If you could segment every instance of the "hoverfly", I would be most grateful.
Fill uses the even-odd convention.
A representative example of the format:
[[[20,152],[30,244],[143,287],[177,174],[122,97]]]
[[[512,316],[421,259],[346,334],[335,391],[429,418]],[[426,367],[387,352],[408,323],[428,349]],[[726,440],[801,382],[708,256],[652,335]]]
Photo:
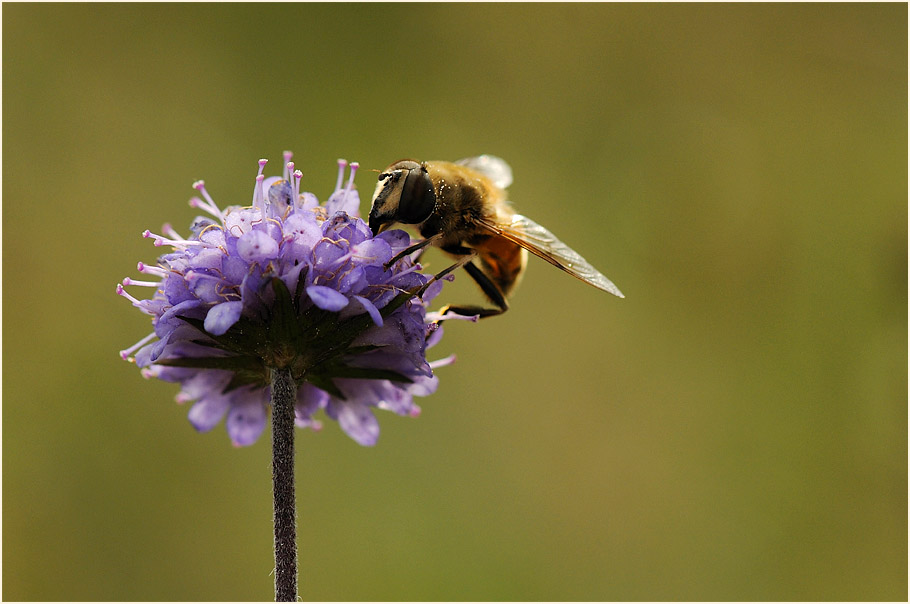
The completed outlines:
[[[457,262],[437,277],[463,266],[496,308],[483,308],[476,306],[450,306],[443,310],[463,315],[493,316],[509,309],[508,299],[520,281],[530,252],[588,284],[619,297],[625,297],[612,282],[544,227],[514,211],[508,202],[505,190],[512,182],[512,171],[504,160],[489,154],[456,162],[403,160],[393,163],[379,175],[369,216],[369,226],[375,235],[397,223],[413,225],[424,239],[395,257],[392,262],[431,244],[456,258]]]

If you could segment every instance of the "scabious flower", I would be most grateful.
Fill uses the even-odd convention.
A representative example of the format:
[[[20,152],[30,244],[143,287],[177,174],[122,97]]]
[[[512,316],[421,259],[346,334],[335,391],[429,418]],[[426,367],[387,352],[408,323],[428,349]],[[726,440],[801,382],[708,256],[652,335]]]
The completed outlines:
[[[454,356],[431,363],[425,359],[426,349],[438,342],[442,334],[439,313],[427,312],[427,303],[441,290],[442,282],[421,273],[419,265],[406,255],[387,268],[389,262],[412,243],[404,230],[386,231],[375,237],[358,214],[360,199],[354,184],[357,163],[350,164],[350,178],[344,183],[345,162],[340,159],[336,188],[323,206],[312,193],[300,192],[301,175],[285,152],[283,177],[264,177],[265,160],[260,160],[251,206],[218,207],[200,180],[193,185],[201,196],[190,199],[190,204],[212,217],[197,217],[190,227],[191,235],[184,238],[166,224],[161,235],[145,231],[143,236],[174,250],[159,257],[155,266],[139,262],[138,269],[148,280],[124,279],[116,291],[151,318],[154,331],[120,355],[135,362],[146,376],[180,384],[177,402],[193,402],[188,419],[198,431],[209,431],[225,417],[228,434],[237,447],[254,443],[265,427],[270,397],[270,368],[289,368],[298,386],[294,420],[298,427],[319,429],[322,423],[313,417],[320,409],[360,445],[374,445],[380,432],[373,407],[412,417],[421,411],[412,398],[433,393],[438,383],[432,369],[453,362]],[[140,300],[127,293],[122,286],[146,286],[155,290],[151,298]]]

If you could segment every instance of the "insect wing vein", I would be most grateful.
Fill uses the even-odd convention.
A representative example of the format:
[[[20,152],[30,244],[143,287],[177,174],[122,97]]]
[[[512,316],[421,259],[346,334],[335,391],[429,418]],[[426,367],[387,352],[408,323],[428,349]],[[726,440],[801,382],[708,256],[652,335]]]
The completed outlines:
[[[605,276],[596,269],[574,250],[566,245],[547,229],[527,217],[515,213],[508,224],[499,224],[484,220],[479,221],[483,226],[518,245],[566,272],[602,290],[620,297],[624,297],[620,290]]]

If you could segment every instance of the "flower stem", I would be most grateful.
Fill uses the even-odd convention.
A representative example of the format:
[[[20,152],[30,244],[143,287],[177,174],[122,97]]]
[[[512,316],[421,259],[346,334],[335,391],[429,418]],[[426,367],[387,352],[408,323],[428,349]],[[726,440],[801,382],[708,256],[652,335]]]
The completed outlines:
[[[297,602],[297,569],[296,512],[294,474],[294,406],[296,398],[296,386],[289,369],[271,369],[272,444],[273,456],[272,468],[274,501],[275,585],[275,602]]]

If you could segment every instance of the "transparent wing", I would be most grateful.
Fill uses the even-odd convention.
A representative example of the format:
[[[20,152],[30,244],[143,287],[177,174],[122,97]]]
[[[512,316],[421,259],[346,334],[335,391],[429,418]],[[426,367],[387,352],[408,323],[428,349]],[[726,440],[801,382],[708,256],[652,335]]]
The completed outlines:
[[[526,217],[517,214],[512,216],[508,224],[495,223],[485,219],[479,221],[483,227],[516,244],[579,279],[593,286],[624,299],[620,290],[605,276],[592,266],[576,252],[561,241],[550,231]]]
[[[507,188],[513,181],[512,172],[510,167],[503,159],[490,155],[480,155],[480,156],[457,160],[456,164],[465,166],[477,171],[491,179],[496,186],[503,189]]]

